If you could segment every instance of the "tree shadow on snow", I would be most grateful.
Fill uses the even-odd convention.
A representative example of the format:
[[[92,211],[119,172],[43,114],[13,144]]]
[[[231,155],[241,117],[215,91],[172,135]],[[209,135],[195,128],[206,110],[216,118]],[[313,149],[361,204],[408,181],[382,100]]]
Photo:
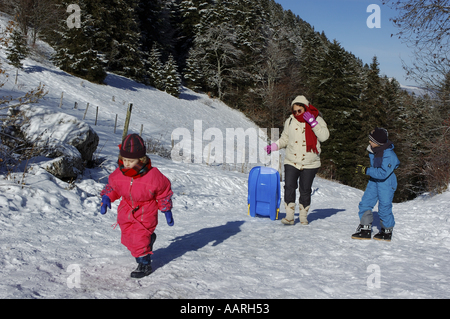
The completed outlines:
[[[191,91],[184,88],[182,88],[179,97],[179,99],[190,101],[193,101],[200,100],[200,97],[196,95],[189,93],[193,91]]]
[[[155,250],[152,264],[154,269],[155,270],[163,265],[167,264],[176,259],[191,251],[196,251],[204,247],[210,243],[214,246],[220,245],[221,243],[240,232],[240,227],[245,221],[234,221],[220,226],[201,229],[199,231],[174,238],[169,246],[165,248]]]
[[[35,73],[41,73],[46,71],[49,72],[53,73],[60,76],[71,76],[70,74],[64,71],[60,70],[56,70],[40,66],[32,65],[34,66],[28,66],[24,67],[23,71],[28,74]]]
[[[145,89],[152,90],[156,91],[157,89],[151,86],[147,86],[143,83],[139,83],[133,80],[116,74],[110,73],[108,73],[104,81],[105,84],[111,87],[117,88],[119,89],[132,91],[136,91],[139,89]]]

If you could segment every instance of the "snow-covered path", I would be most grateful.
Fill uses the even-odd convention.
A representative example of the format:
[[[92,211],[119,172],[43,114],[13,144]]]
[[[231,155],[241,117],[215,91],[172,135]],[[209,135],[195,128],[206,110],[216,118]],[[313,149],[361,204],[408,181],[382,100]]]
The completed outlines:
[[[154,274],[140,280],[132,280],[128,275],[135,266],[134,260],[120,242],[120,228],[114,229],[116,202],[106,216],[98,214],[99,200],[97,195],[103,184],[94,181],[101,173],[94,170],[85,172],[94,179],[85,179],[73,189],[66,183],[58,181],[42,170],[27,176],[25,189],[2,180],[0,200],[1,209],[0,218],[1,254],[0,265],[0,298],[262,298],[447,298],[450,290],[449,275],[450,271],[449,260],[450,237],[448,230],[450,218],[444,204],[450,199],[449,193],[429,198],[423,197],[410,202],[393,205],[397,224],[392,242],[356,241],[349,238],[357,225],[356,207],[363,192],[319,178],[314,183],[313,205],[308,226],[297,224],[290,227],[266,218],[248,216],[246,211],[247,175],[195,164],[178,164],[153,156],[153,163],[173,182],[175,227],[168,227],[162,214],[156,233],[158,237],[153,258]],[[80,288],[69,288],[67,282],[72,273],[66,271],[73,264],[80,266]],[[379,288],[375,285],[377,268],[380,276]]]

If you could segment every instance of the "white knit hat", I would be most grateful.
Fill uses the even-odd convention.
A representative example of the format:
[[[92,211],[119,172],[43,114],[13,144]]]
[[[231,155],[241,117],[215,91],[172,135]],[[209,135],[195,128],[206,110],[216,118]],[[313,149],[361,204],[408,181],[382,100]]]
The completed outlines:
[[[309,105],[309,101],[304,97],[306,96],[301,95],[299,96],[298,96],[292,101],[291,106],[292,106],[297,103],[303,104],[307,106]]]

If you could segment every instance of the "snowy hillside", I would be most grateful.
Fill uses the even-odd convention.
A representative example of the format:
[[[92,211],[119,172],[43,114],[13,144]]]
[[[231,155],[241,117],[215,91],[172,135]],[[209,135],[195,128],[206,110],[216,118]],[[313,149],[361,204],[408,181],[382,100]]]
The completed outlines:
[[[401,85],[401,88],[411,94],[413,94],[417,96],[424,96],[431,93],[426,89],[421,87],[409,85]]]
[[[450,214],[447,206],[450,199],[450,192],[441,195],[420,197],[413,201],[394,205],[396,224],[392,243],[349,239],[358,224],[357,210],[362,191],[319,178],[315,179],[308,227],[297,224],[290,227],[266,218],[247,216],[247,174],[239,172],[239,165],[227,167],[192,163],[179,163],[151,154],[152,164],[158,168],[172,181],[175,225],[169,228],[162,214],[156,232],[158,237],[154,247],[153,263],[154,273],[140,280],[130,279],[129,274],[137,265],[128,251],[120,242],[120,228],[115,226],[118,201],[105,216],[99,214],[100,192],[107,181],[107,177],[116,167],[116,161],[127,104],[134,103],[130,132],[139,132],[143,123],[144,129],[143,137],[159,138],[168,148],[172,132],[177,128],[187,128],[194,138],[194,120],[202,121],[202,131],[215,127],[225,135],[226,128],[255,128],[254,124],[236,111],[209,97],[185,90],[180,99],[115,75],[108,75],[105,85],[95,85],[67,74],[47,63],[39,63],[27,58],[24,71],[20,72],[17,86],[11,79],[15,73],[10,67],[11,78],[1,90],[3,95],[17,95],[43,82],[50,92],[39,105],[58,112],[64,112],[82,119],[88,102],[91,106],[85,118],[101,138],[97,157],[106,159],[100,168],[86,169],[83,176],[72,185],[56,179],[38,166],[38,162],[30,163],[33,168],[25,177],[25,186],[16,184],[23,176],[19,170],[10,180],[0,176],[0,298],[205,298],[209,299],[230,298],[448,298],[450,294]],[[100,106],[98,124],[94,126],[96,106]],[[113,131],[116,113],[120,124],[115,135]],[[58,108],[63,91],[63,106]],[[282,205],[280,218],[285,217]],[[78,109],[72,108],[78,101]],[[4,66],[4,56],[0,56]]]

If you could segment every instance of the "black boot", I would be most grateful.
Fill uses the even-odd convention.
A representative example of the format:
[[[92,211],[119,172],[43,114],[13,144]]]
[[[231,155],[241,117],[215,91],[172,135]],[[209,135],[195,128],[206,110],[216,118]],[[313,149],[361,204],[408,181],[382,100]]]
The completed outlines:
[[[364,240],[369,240],[371,239],[372,225],[362,225],[360,224],[357,229],[357,232],[353,234],[351,238],[353,239]]]
[[[152,273],[151,260],[151,256],[149,253],[148,255],[141,257],[136,258],[136,262],[138,263],[138,267],[131,273],[131,277],[134,278],[142,278],[151,274]],[[152,234],[150,238],[150,243],[149,247],[151,252],[153,251],[153,246],[157,236],[155,235],[157,234],[153,233]]]
[[[150,251],[153,251],[153,245],[156,240],[157,237],[155,233],[152,233],[151,237],[150,246]]]
[[[139,279],[147,276],[151,274],[152,273],[152,269],[151,264],[143,265],[145,264],[140,263],[136,269],[132,272],[131,273],[131,278],[134,278]]]
[[[392,237],[392,229],[387,229],[381,228],[381,231],[373,237],[373,239],[383,241],[391,241]]]
[[[150,254],[145,256],[136,258],[136,260],[138,263],[138,267],[132,272],[131,273],[131,277],[134,278],[142,278],[151,274],[152,273],[151,260],[151,256]]]

